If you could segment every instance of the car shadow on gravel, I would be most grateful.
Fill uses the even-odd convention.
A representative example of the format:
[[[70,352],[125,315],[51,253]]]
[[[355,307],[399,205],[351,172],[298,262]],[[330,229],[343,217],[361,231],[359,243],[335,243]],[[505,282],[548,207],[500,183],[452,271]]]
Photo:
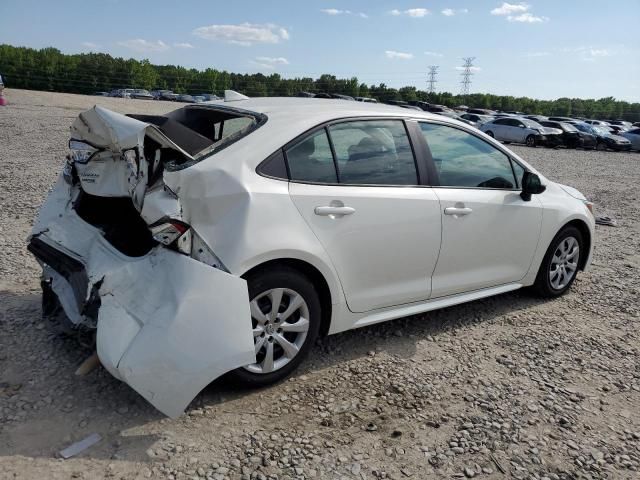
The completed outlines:
[[[134,461],[153,461],[146,452],[159,439],[160,433],[136,435],[139,427],[161,432],[164,427],[158,423],[164,417],[128,386],[114,378],[101,367],[82,377],[73,374],[90,352],[78,346],[77,340],[53,334],[40,318],[40,294],[34,293],[0,292],[0,456],[52,457],[61,449],[95,432],[102,436],[102,442],[78,456],[85,458]],[[373,351],[409,358],[415,354],[419,341],[437,340],[440,335],[449,334],[479,323],[490,323],[502,315],[525,310],[542,302],[525,292],[514,292],[424,314],[399,319],[319,339],[306,360],[290,381],[295,382],[303,375],[312,376],[322,371],[368,355]],[[223,377],[210,385],[195,399],[187,410],[190,415],[203,408],[215,408],[258,392],[238,387]],[[266,388],[266,393],[279,390],[279,385]]]

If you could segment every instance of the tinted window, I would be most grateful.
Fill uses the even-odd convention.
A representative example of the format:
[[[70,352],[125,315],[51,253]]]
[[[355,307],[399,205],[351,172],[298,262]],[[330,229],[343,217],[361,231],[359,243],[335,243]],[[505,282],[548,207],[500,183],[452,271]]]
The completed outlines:
[[[414,158],[407,134],[403,122],[398,120],[376,120],[339,123],[330,127],[329,131],[334,148],[338,167],[340,183],[351,184],[382,185],[417,185],[418,181]]]
[[[499,188],[505,189],[517,188],[510,160],[506,155],[491,145],[477,137],[461,130],[443,125],[421,123],[420,126],[428,145],[438,172],[441,186],[492,188]]]
[[[308,137],[294,146],[286,150],[286,157],[290,173],[291,180],[306,181],[324,183],[337,183],[337,176],[329,142],[325,130],[323,129]]]
[[[493,122],[494,124],[499,125],[509,125],[509,119],[508,119],[502,118],[504,119],[498,119]]]
[[[636,135],[639,135],[640,133],[640,129],[632,129],[634,130],[630,130],[628,133]]]

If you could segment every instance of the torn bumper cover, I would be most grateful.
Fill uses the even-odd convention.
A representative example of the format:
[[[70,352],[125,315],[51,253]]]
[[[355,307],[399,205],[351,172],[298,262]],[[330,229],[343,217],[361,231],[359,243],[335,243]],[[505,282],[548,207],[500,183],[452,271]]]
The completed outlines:
[[[104,236],[104,231],[82,219],[73,206],[84,185],[73,184],[63,172],[41,209],[29,240],[29,249],[41,263],[44,277],[57,297],[71,323],[96,328],[97,353],[103,366],[113,375],[133,388],[159,410],[170,417],[178,416],[204,387],[221,375],[236,368],[255,362],[252,328],[247,286],[244,280],[158,243],[143,256],[131,257],[120,252]],[[143,211],[167,213],[161,195],[144,191],[129,183],[133,200]],[[116,128],[112,121],[110,128]]]

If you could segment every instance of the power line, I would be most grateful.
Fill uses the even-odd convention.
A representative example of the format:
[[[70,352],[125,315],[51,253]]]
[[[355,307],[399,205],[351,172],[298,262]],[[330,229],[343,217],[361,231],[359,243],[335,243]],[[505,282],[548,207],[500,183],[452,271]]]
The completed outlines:
[[[427,84],[427,91],[430,95],[431,94],[435,93],[435,86],[437,82],[437,75],[439,66],[433,65],[428,67],[429,69]]]
[[[471,78],[473,74],[473,62],[476,57],[467,57],[463,59],[464,63],[462,67],[462,71],[461,76],[462,77],[461,84],[461,90],[460,94],[463,96],[469,95],[471,83]]]

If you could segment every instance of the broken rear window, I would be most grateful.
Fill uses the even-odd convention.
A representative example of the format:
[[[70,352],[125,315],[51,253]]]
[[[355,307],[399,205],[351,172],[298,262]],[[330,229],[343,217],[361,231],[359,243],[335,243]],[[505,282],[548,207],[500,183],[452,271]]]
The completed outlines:
[[[161,116],[131,114],[130,117],[155,125],[171,140],[186,152],[193,157],[193,161],[176,162],[171,169],[183,169],[217,152],[244,137],[266,122],[265,115],[221,105],[194,105],[182,108]]]

